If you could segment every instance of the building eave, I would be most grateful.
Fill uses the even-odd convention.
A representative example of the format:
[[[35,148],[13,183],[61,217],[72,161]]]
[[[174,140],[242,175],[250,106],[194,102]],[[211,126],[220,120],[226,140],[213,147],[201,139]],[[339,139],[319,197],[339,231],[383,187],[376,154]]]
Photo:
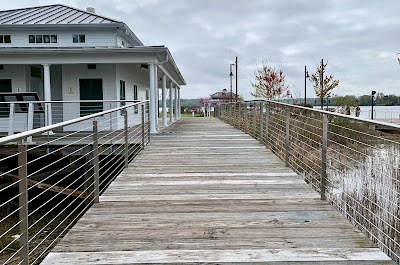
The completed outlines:
[[[105,47],[97,48],[94,47],[90,48],[34,48],[0,48],[0,64],[10,64],[11,61],[14,64],[19,64],[19,60],[13,60],[13,58],[17,58],[22,61],[25,60],[29,61],[30,58],[34,57],[37,63],[50,63],[60,61],[61,65],[67,58],[69,63],[74,63],[74,58],[78,58],[75,63],[86,63],[85,59],[90,59],[90,63],[118,63],[151,63],[160,64],[160,67],[165,67],[168,72],[173,74],[174,78],[179,86],[187,85],[170,52],[167,47],[159,46],[136,46],[138,47],[126,48],[103,48]],[[45,56],[52,57],[50,61],[45,61]],[[146,58],[141,61],[139,60],[132,60],[132,58],[139,58]],[[96,60],[93,58],[107,58],[107,60]],[[160,63],[167,58],[168,58],[162,65]]]

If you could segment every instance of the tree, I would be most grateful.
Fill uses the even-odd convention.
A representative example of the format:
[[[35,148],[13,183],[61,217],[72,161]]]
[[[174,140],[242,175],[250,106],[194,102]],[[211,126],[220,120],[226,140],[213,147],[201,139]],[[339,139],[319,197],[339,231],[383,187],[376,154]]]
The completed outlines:
[[[321,63],[322,64],[317,67],[317,71],[313,74],[311,75],[310,80],[313,84],[315,91],[317,97],[320,98],[321,105],[321,109],[323,109],[323,101],[325,97],[330,96],[331,91],[338,86],[340,81],[333,78],[333,75],[325,75],[326,69],[328,63],[323,63],[323,59]]]
[[[363,95],[359,97],[359,102],[360,106],[367,106],[371,105],[371,95]]]
[[[334,105],[336,106],[337,112],[344,114],[346,114],[347,111],[352,112],[357,105],[358,101],[357,97],[352,95],[348,95],[344,96],[335,96],[334,99]]]
[[[267,60],[263,60],[261,67],[257,67],[254,73],[255,81],[251,83],[252,87],[255,89],[255,93],[251,92],[251,95],[255,97],[270,99],[279,99],[282,94],[287,94],[289,87],[285,83],[285,75],[282,70],[277,70],[269,65]]]
[[[198,98],[197,101],[198,103],[201,107],[205,105],[204,104],[208,102],[210,99],[209,97],[200,97],[202,98]]]

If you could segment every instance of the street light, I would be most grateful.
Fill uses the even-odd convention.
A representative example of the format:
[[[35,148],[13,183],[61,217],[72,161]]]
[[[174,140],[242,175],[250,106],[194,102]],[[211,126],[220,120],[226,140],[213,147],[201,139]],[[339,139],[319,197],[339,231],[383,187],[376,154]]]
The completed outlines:
[[[236,80],[236,84],[235,88],[236,88],[235,96],[235,100],[237,103],[238,99],[238,58],[236,55],[235,66],[235,71],[236,77],[235,75]]]
[[[307,94],[306,89],[306,84],[307,78],[308,78],[310,77],[307,70],[306,66],[305,65],[304,78],[305,76],[304,86],[305,84],[304,88],[305,86],[304,101],[304,105],[306,105],[306,92]]]
[[[233,101],[232,94],[232,77],[233,75],[232,70],[232,66],[236,65],[234,64],[230,64],[230,75],[229,73],[230,79],[230,99],[231,103]]]
[[[371,119],[373,120],[374,119],[373,115],[374,109],[374,96],[376,93],[376,91],[372,91],[372,100],[371,104],[372,108],[371,113]]]

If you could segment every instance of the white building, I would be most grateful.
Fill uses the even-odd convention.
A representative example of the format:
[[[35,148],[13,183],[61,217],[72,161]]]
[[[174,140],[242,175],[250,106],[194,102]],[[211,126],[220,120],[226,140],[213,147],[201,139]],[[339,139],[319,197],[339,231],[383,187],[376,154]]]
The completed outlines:
[[[96,14],[93,8],[88,7],[86,11],[58,4],[28,8],[0,11],[0,93],[37,92],[40,100],[51,101],[110,100],[141,100],[150,99],[151,132],[157,132],[158,100],[158,88],[163,89],[165,98],[165,89],[170,89],[171,100],[168,105],[180,108],[179,94],[180,87],[186,84],[168,48],[163,46],[145,46],[125,23]],[[84,109],[83,103],[67,104],[60,104],[57,108],[53,102],[46,112],[46,125],[75,118],[93,112],[109,109],[108,104],[98,103],[92,110]],[[10,118],[3,111],[0,115],[0,131],[6,130]],[[171,117],[170,122],[180,118],[180,111]],[[162,125],[167,124],[166,117]],[[15,113],[16,120],[19,114]],[[26,129],[21,127],[19,131]]]

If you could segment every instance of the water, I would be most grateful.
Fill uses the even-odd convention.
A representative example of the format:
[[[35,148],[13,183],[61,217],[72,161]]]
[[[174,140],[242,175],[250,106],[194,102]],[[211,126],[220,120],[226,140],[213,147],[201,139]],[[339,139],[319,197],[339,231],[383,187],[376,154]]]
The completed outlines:
[[[400,106],[374,106],[374,119],[383,120],[390,122],[390,121],[399,120],[400,118]],[[361,106],[360,105],[361,111],[360,117],[363,118],[370,119],[371,117],[371,113],[372,107],[370,106]],[[352,113],[352,115],[356,115],[354,114]]]
[[[387,122],[400,123],[400,106],[374,106],[374,119],[383,121]],[[360,106],[361,112],[359,117],[362,118],[367,119],[371,119],[371,115],[372,107],[370,106]],[[355,116],[355,111],[352,111],[351,116]],[[336,106],[330,106],[330,108],[334,108]],[[319,109],[317,106],[313,108]]]

